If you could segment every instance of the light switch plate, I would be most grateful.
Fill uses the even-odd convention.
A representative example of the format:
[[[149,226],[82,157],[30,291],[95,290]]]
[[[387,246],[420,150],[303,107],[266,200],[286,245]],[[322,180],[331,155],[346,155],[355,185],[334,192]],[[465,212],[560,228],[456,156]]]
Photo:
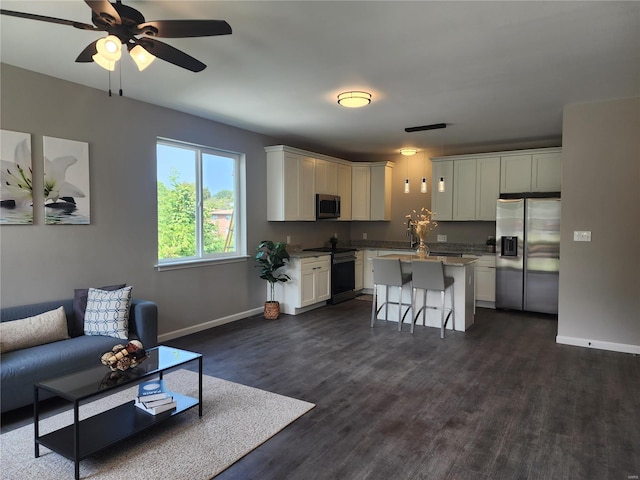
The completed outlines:
[[[288,234],[286,237],[286,243],[289,244],[291,243],[291,238]]]
[[[362,236],[362,238],[366,240],[367,238],[367,233],[363,233]]]
[[[574,241],[579,242],[591,242],[591,231],[574,231],[573,238]]]
[[[447,235],[442,235],[438,234],[437,237],[437,241],[440,242],[447,242]]]

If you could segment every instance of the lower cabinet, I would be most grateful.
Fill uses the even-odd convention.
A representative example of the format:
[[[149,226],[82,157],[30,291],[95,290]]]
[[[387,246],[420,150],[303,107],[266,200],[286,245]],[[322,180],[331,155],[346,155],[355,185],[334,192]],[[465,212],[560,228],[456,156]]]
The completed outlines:
[[[276,286],[275,300],[280,301],[280,309],[282,313],[295,315],[302,312],[325,305],[327,300],[331,297],[331,277],[330,273],[331,261],[330,254],[312,257],[292,258],[282,272],[290,276],[290,280],[284,283],[278,282]]]
[[[487,308],[495,308],[495,255],[484,255],[480,256],[464,255],[464,257],[477,258],[475,277],[475,302],[476,306]]]
[[[354,288],[356,292],[362,290],[364,287],[364,251],[360,250],[356,252],[355,269],[355,277]]]

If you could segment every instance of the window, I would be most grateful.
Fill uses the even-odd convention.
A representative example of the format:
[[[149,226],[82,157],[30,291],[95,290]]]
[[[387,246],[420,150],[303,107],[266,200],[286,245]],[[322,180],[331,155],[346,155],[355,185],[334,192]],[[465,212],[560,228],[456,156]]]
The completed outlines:
[[[158,261],[158,266],[225,259],[247,255],[244,232],[244,177],[244,155],[159,138],[157,142]]]

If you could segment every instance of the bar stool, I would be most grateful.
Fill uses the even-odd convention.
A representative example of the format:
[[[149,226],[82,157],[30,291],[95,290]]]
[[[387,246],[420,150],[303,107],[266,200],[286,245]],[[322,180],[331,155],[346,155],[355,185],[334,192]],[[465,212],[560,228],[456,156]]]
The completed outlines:
[[[453,285],[454,283],[454,278],[445,276],[443,263],[441,261],[419,260],[412,261],[412,312],[416,311],[417,290],[423,290],[423,305],[415,314],[412,319],[411,326],[411,333],[414,333],[414,326],[420,313],[422,313],[423,321],[423,325],[425,325],[426,308],[439,309],[435,306],[427,306],[427,294],[428,290],[441,292],[441,331],[440,338],[444,338],[446,325],[450,316],[452,317],[452,325],[455,330],[454,291]],[[445,293],[447,289],[450,293],[451,307],[445,320]]]
[[[373,328],[378,313],[385,307],[385,319],[389,320],[388,311],[388,304],[398,305],[398,330],[401,331],[403,321],[407,313],[411,311],[411,304],[402,303],[402,286],[411,282],[412,277],[411,273],[403,273],[401,267],[401,263],[399,259],[393,259],[373,258],[373,295],[371,321],[371,327]],[[378,308],[377,304],[377,286],[384,286],[386,299]],[[398,287],[398,302],[389,302],[389,286]],[[407,310],[403,316],[402,311],[402,306],[408,306]]]

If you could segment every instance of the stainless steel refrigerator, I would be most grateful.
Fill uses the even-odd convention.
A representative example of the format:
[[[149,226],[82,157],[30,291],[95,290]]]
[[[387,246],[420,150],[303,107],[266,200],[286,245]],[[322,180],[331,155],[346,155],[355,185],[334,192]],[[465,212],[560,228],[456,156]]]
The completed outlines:
[[[496,230],[496,308],[508,309],[557,314],[558,310],[559,263],[560,243],[560,208],[561,202],[559,198],[517,198],[515,199],[501,199],[497,201]]]

